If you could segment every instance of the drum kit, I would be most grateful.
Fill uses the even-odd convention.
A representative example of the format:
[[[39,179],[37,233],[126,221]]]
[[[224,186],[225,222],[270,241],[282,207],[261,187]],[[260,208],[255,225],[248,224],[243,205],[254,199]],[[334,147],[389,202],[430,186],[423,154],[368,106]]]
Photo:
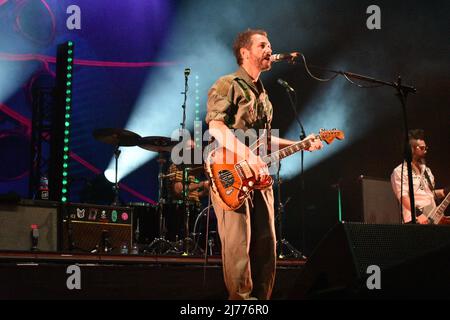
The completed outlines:
[[[147,221],[158,221],[158,226],[155,237],[150,243],[141,243],[142,253],[157,254],[172,254],[193,255],[206,253],[211,254],[218,253],[216,249],[217,235],[216,231],[204,231],[200,222],[205,220],[209,207],[202,210],[200,201],[192,201],[188,185],[193,181],[198,181],[197,177],[204,171],[202,166],[195,167],[177,166],[176,170],[166,171],[167,155],[178,142],[162,136],[152,136],[142,137],[138,134],[128,130],[115,128],[102,128],[94,130],[93,137],[99,141],[114,146],[115,168],[114,195],[115,194],[113,205],[119,205],[118,160],[121,153],[120,147],[128,147],[137,146],[145,150],[158,153],[157,161],[159,165],[158,180],[158,203],[154,208],[156,212],[156,219],[147,219]],[[181,182],[184,187],[180,198],[170,197],[166,186],[177,177],[182,177]],[[207,235],[211,237],[203,249],[200,242]],[[191,225],[195,226],[191,232]],[[147,226],[154,229],[155,226]]]

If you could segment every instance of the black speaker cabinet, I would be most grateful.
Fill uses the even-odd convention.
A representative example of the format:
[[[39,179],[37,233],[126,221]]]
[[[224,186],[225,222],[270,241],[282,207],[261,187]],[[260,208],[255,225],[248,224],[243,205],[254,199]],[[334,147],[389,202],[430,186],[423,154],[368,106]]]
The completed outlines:
[[[57,202],[44,201],[23,200],[17,203],[0,203],[0,250],[10,250],[29,251],[33,248],[32,233],[32,228],[35,229],[34,234],[35,248],[39,251],[48,251],[50,252],[58,250],[58,211],[59,206]]]
[[[112,253],[116,254],[121,253],[121,249],[125,248],[128,250],[131,248],[133,237],[132,223],[133,219],[133,208],[84,204],[77,204],[71,203],[63,206],[63,251],[70,251],[92,253]]]
[[[450,227],[446,226],[420,225],[389,225],[354,223],[340,223],[335,226],[324,238],[315,249],[299,275],[291,295],[287,298],[294,299],[389,298],[450,298]],[[365,283],[372,272],[368,267],[374,265],[380,268],[380,277],[381,289],[370,290]]]
[[[394,194],[389,180],[360,175],[358,178],[346,181],[343,185],[343,220],[351,222],[361,222],[375,224],[394,224],[401,223],[401,217],[398,202]]]

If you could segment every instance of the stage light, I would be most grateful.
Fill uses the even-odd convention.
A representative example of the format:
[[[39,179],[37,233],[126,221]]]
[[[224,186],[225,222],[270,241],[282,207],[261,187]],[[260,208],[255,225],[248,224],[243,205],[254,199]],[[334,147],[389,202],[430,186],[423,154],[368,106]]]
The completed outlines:
[[[0,102],[6,102],[9,98],[15,92],[22,87],[23,83],[40,67],[40,63],[36,61],[29,62],[17,61],[14,61],[14,57],[9,60],[2,60],[1,54],[0,57]]]
[[[198,79],[190,77],[186,116],[186,128],[193,135],[194,123],[197,119],[203,122],[206,111],[207,93],[209,88],[219,77],[233,72],[238,68],[232,51],[231,44],[236,36],[236,30],[244,30],[249,27],[246,22],[235,18],[243,12],[252,12],[252,4],[242,4],[238,11],[234,5],[220,6],[220,10],[214,3],[208,4],[203,2],[182,5],[178,12],[183,16],[174,17],[174,25],[171,32],[160,52],[160,56],[165,60],[178,61],[179,65],[152,70],[137,100],[133,111],[124,127],[142,136],[172,136],[172,132],[179,130],[182,119],[182,109],[183,97],[179,93],[183,91],[184,79],[183,69],[188,66],[192,71],[192,75],[201,75]],[[140,148],[123,148],[119,161],[118,175],[121,179],[148,161],[157,157],[157,153],[145,151],[134,151]],[[265,19],[273,33],[283,35],[277,39],[281,44],[284,38],[293,36],[285,32],[284,28],[273,22],[272,12],[276,11],[294,15],[288,5],[284,5],[285,9],[280,9],[279,4],[269,4],[265,14],[258,13],[258,20]],[[115,158],[113,156],[106,170],[114,169]],[[224,31],[223,24],[232,21],[233,26]],[[199,15],[204,16],[214,15],[216,19],[199,19]],[[302,41],[310,40],[303,36]],[[309,7],[308,15],[312,14]],[[196,28],[192,29],[193,24]]]
[[[107,169],[106,171],[105,169],[104,175],[108,181],[114,183],[115,181],[115,170],[111,169]]]
[[[314,98],[305,106],[304,111],[299,116],[304,126],[307,135],[313,133],[318,134],[321,128],[330,130],[335,128],[344,131],[346,136],[345,140],[334,140],[329,146],[323,141],[323,149],[310,152],[304,152],[304,169],[305,171],[320,163],[320,162],[346,147],[353,141],[351,133],[356,125],[352,125],[351,112],[353,108],[352,104],[355,100],[355,93],[345,95],[344,87],[346,81],[338,79],[327,86],[319,89]],[[283,159],[280,173],[284,179],[290,179],[301,173],[301,156],[300,152],[284,159]],[[293,122],[287,134],[287,138],[293,140],[299,140],[300,129],[297,123]]]
[[[183,97],[180,93],[184,88],[184,66],[168,67],[160,69],[151,74],[146,83],[125,128],[142,136],[161,136],[172,137],[172,133],[177,133],[181,127]],[[207,89],[216,80],[216,76],[236,68],[230,48],[225,49],[226,45],[218,42],[216,38],[209,40],[208,50],[211,55],[207,58],[200,54],[206,49],[202,39],[198,38],[198,46],[191,46],[197,49],[191,55],[182,57],[171,54],[169,58],[173,56],[173,60],[181,60],[183,64],[191,66],[193,74],[205,74],[202,80],[189,78],[190,91],[188,91],[186,115],[186,129],[190,131],[191,135],[194,136],[194,125],[196,120],[203,121],[206,110]],[[140,148],[123,148],[119,160],[118,177],[121,179],[148,161],[157,157],[157,153],[146,151]],[[114,169],[115,158],[112,158],[107,169]],[[218,66],[216,71],[211,72],[211,65]],[[195,91],[198,87],[198,96]]]

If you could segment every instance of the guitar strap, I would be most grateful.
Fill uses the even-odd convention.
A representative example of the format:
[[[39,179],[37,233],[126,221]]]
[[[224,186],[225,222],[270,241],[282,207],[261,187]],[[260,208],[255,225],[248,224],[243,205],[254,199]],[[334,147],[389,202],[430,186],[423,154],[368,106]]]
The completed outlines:
[[[238,84],[244,92],[245,97],[247,101],[250,101],[250,95],[249,91],[250,89],[245,81],[237,77],[233,79],[238,83]]]
[[[435,190],[435,188],[428,173],[427,166],[424,171],[424,175],[426,179],[430,189],[433,193],[435,201],[439,200],[437,198],[437,196]]]
[[[249,86],[244,80],[237,77],[233,78],[238,84],[243,91],[245,97],[247,101],[251,100],[250,92],[251,88]],[[263,119],[264,125],[264,129],[266,129],[267,135],[267,148],[270,149],[271,143],[271,131],[270,122],[269,122],[267,117],[266,110],[264,110],[264,121]]]

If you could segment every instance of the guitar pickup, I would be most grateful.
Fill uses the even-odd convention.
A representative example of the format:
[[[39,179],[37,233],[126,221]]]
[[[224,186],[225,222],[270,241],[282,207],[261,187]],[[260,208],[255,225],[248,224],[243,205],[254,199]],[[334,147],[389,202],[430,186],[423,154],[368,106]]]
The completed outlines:
[[[243,176],[245,179],[249,179],[249,178],[253,177],[253,173],[251,169],[250,168],[249,164],[244,160],[236,165],[236,166],[239,171]]]

